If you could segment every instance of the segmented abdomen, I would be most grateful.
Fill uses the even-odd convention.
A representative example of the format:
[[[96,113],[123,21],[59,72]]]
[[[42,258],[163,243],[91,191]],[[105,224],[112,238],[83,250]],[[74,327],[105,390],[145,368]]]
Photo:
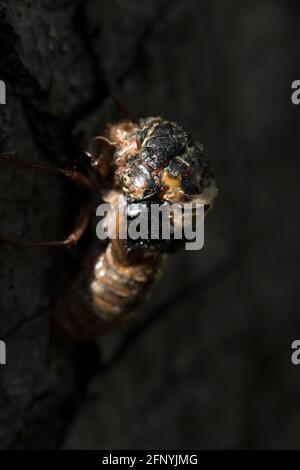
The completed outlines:
[[[85,267],[73,286],[69,289],[64,297],[57,303],[54,315],[55,321],[67,336],[77,340],[87,340],[92,339],[101,334],[108,332],[130,314],[147,292],[160,273],[163,259],[162,255],[155,253],[148,253],[137,262],[127,258],[119,247],[119,242],[115,240],[109,244],[105,251],[100,255],[92,252],[87,258]]]

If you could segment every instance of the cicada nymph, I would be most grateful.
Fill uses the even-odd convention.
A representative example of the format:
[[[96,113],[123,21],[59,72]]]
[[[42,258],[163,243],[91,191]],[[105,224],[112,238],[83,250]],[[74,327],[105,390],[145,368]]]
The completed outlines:
[[[206,210],[210,207],[216,195],[216,189],[212,172],[202,146],[182,127],[175,123],[166,121],[159,117],[142,119],[137,123],[125,121],[109,127],[105,136],[95,139],[88,153],[92,166],[109,184],[105,199],[112,204],[118,200],[118,194],[127,196],[127,215],[134,217],[143,209],[150,208],[153,203],[168,204],[197,200],[205,205]],[[57,321],[68,334],[77,339],[88,339],[109,330],[129,316],[135,308],[146,295],[149,289],[161,272],[165,254],[178,244],[176,240],[132,240],[128,239],[112,239],[103,253],[91,253],[86,265],[86,271],[81,274],[66,296],[57,305],[55,316]]]
[[[120,195],[126,196],[125,214],[130,219],[134,219],[142,211],[150,211],[153,204],[167,205],[196,201],[204,205],[206,211],[210,208],[217,193],[211,168],[200,143],[196,140],[181,126],[158,117],[150,117],[134,123],[127,120],[108,127],[105,135],[95,138],[87,152],[90,160],[90,165],[96,176],[96,183],[75,171],[55,170],[64,174],[79,184],[99,194],[99,203],[104,200],[113,206],[117,204]],[[78,340],[88,340],[108,331],[128,317],[145,297],[151,286],[160,274],[166,254],[181,245],[174,238],[166,239],[125,239],[116,237],[108,242],[105,251],[99,244],[92,248],[84,262],[84,267],[73,284],[66,291],[65,295],[56,303],[54,315],[56,324],[69,336]],[[83,212],[73,233],[63,242],[44,243],[46,245],[70,245],[77,242],[87,227],[88,215]],[[124,222],[120,211],[117,225]]]

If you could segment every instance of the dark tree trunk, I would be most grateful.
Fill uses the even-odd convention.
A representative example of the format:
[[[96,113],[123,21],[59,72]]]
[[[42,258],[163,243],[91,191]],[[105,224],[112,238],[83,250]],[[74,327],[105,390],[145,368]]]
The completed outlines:
[[[0,448],[51,448],[63,445],[69,448],[180,448],[284,447],[300,445],[297,427],[299,380],[291,374],[288,353],[299,312],[294,315],[296,298],[296,254],[299,243],[295,228],[281,229],[294,223],[293,192],[298,184],[293,165],[295,118],[290,109],[289,83],[297,77],[293,57],[297,53],[296,26],[288,1],[249,1],[81,0],[0,0],[0,77],[7,85],[7,105],[0,105],[0,152],[56,166],[85,165],[81,152],[91,136],[101,132],[106,122],[117,118],[109,94],[121,94],[133,118],[161,114],[183,124],[208,145],[221,193],[207,224],[205,249],[199,253],[182,253],[171,258],[164,277],[156,289],[154,297],[127,327],[93,344],[75,347],[59,339],[50,322],[53,303],[75,272],[86,244],[69,252],[61,249],[17,249],[0,245],[0,338],[7,344],[7,364],[0,367]],[[19,239],[63,239],[70,229],[76,213],[86,196],[61,178],[0,164],[0,234]],[[282,218],[280,231],[274,216],[279,210]],[[282,188],[286,198],[277,198]],[[288,253],[282,252],[282,244],[288,247]],[[286,272],[292,279],[286,283]]]

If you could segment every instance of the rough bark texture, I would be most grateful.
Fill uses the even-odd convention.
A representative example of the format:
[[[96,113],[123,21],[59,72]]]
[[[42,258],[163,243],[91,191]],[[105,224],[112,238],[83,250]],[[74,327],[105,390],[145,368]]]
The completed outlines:
[[[12,152],[21,157],[60,166],[81,162],[80,148],[114,116],[109,91],[120,93],[133,117],[162,114],[185,125],[205,143],[212,158],[221,196],[206,225],[206,248],[198,253],[183,253],[172,257],[151,301],[139,310],[136,320],[92,345],[74,347],[58,340],[50,325],[51,308],[68,275],[75,271],[80,251],[17,249],[0,246],[0,338],[7,342],[7,366],[0,366],[0,448],[184,448],[299,447],[299,371],[290,363],[290,344],[300,333],[296,280],[296,258],[299,253],[296,214],[295,132],[297,111],[290,103],[290,82],[297,78],[296,5],[285,1],[240,1],[91,0],[0,0],[0,79],[7,81],[7,105],[0,106],[0,128],[1,152]],[[0,167],[0,233],[22,239],[52,239],[65,236],[84,195],[61,179],[20,169]]]

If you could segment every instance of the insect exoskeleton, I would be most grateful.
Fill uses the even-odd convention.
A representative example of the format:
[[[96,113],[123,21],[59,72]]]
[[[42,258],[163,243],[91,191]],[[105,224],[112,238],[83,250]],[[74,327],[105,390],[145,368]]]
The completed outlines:
[[[210,208],[217,193],[209,162],[200,143],[196,140],[181,126],[158,117],[150,117],[134,123],[128,121],[109,126],[105,136],[95,138],[88,152],[93,169],[104,178],[108,185],[104,198],[114,205],[118,195],[126,196],[126,214],[129,220],[138,216],[141,210],[150,211],[152,204],[162,204],[166,205],[195,201],[205,204],[206,209]],[[118,238],[109,241],[105,250],[99,253],[100,248],[96,245],[85,260],[85,268],[68,292],[66,296],[58,302],[55,314],[56,320],[67,334],[78,340],[87,340],[110,330],[130,315],[147,293],[150,287],[160,274],[165,254],[176,246],[176,240],[150,239],[133,240],[128,236],[126,240]],[[124,223],[119,216],[118,224]]]

